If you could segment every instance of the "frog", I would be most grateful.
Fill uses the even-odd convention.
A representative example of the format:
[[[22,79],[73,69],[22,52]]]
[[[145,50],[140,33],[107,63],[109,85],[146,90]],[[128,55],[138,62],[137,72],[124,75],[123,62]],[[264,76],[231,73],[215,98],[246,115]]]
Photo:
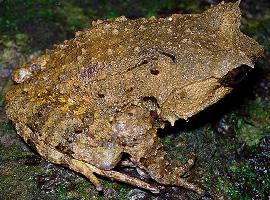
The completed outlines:
[[[98,191],[103,190],[102,185],[96,175],[105,177],[157,193],[166,185],[180,187],[190,190],[202,195],[205,191],[201,186],[186,180],[185,175],[195,164],[195,158],[187,158],[187,163],[182,166],[174,166],[157,134],[157,130],[169,125],[173,126],[178,119],[187,120],[217,102],[232,91],[235,86],[242,81],[263,54],[263,47],[240,31],[241,18],[240,1],[233,3],[221,3],[211,7],[199,14],[176,14],[163,18],[150,17],[130,20],[123,16],[114,19],[93,21],[90,27],[76,33],[74,38],[67,40],[29,62],[24,64],[15,70],[12,75],[15,84],[6,94],[5,107],[8,118],[12,121],[18,134],[43,157],[50,162],[66,167],[83,175],[92,182]],[[153,182],[146,181],[118,171],[117,166],[133,167],[146,174]]]

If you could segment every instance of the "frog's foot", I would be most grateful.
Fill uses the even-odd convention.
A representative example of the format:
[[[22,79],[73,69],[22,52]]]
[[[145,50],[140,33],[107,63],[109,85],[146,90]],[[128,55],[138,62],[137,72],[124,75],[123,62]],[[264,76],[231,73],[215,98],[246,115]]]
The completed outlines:
[[[179,175],[179,171],[177,167],[175,173],[172,173],[167,177],[171,177],[169,181],[168,178],[166,178],[165,183],[166,185],[166,183],[170,185],[173,185],[183,187],[187,189],[191,190],[199,194],[200,195],[204,195],[205,191],[202,189],[197,185],[193,183],[188,182],[186,179],[182,178]]]
[[[140,180],[140,179],[135,178],[119,172],[111,170],[103,170],[96,167],[88,163],[74,159],[70,159],[72,160],[69,163],[69,168],[73,169],[73,170],[82,174],[88,178],[95,186],[98,191],[102,191],[102,187],[100,183],[96,177],[93,173],[106,177],[122,182],[139,187],[144,189],[149,190],[154,193],[159,193],[159,189],[155,186]]]
[[[195,157],[189,159],[187,163],[180,167],[172,167],[172,166],[167,154],[163,148],[162,144],[157,136],[156,136],[151,139],[147,140],[147,143],[142,143],[143,147],[139,146],[136,148],[144,149],[144,153],[139,156],[139,157],[135,154],[130,153],[131,157],[131,161],[137,165],[141,169],[145,170],[151,177],[153,179],[162,184],[167,185],[172,185],[186,188],[195,192],[201,195],[204,195],[204,190],[200,188],[200,187],[193,183],[188,182],[187,180],[183,178],[183,175],[191,169],[195,161]],[[138,152],[139,150],[133,149],[134,152]],[[149,130],[149,136],[151,133]]]
[[[183,165],[176,168],[175,169],[175,174],[176,172],[178,176],[182,176],[191,170],[192,167],[194,166],[196,158],[195,157],[194,155],[192,158],[188,159],[188,161]]]
[[[158,182],[162,184],[168,185],[172,185],[182,187],[195,192],[201,195],[202,195],[206,192],[197,185],[193,183],[188,182],[186,179],[182,178],[184,174],[186,174],[193,166],[196,158],[192,158],[187,161],[187,163],[180,167],[178,167],[172,168],[171,164],[170,163],[166,161],[166,156],[165,159],[166,165],[164,165],[163,164],[159,161],[158,165],[163,165],[160,168],[155,166],[157,164],[151,164],[156,167],[152,167],[150,163],[151,161],[155,162],[156,161],[150,159],[149,166],[147,166],[147,168],[144,167],[145,170],[148,171],[151,177]],[[162,169],[163,171],[159,170]]]

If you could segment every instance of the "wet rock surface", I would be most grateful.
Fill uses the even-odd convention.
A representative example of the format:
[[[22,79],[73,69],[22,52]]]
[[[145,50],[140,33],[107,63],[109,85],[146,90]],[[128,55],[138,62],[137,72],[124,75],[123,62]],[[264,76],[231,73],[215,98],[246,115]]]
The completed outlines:
[[[200,199],[269,199],[269,190],[270,186],[269,169],[270,162],[269,151],[269,115],[270,111],[269,98],[270,67],[269,44],[269,37],[270,33],[269,19],[270,13],[268,0],[262,1],[243,1],[241,5],[244,15],[242,30],[252,36],[265,46],[265,58],[257,66],[257,72],[254,78],[243,84],[242,92],[239,96],[239,90],[212,108],[202,113],[187,124],[183,122],[177,122],[176,126],[172,128],[169,126],[160,133],[164,145],[176,165],[182,164],[194,153],[197,157],[197,162],[193,169],[197,173],[185,174],[191,180],[198,180],[203,187],[207,188],[208,194]],[[11,70],[23,62],[35,57],[37,53],[24,51],[28,44],[18,35],[17,39],[10,39],[0,42],[0,73],[1,101],[0,114],[0,199],[199,199],[196,195],[186,190],[172,187],[165,188],[163,193],[156,195],[122,184],[103,179],[102,183],[105,189],[103,193],[98,193],[92,185],[83,177],[65,168],[51,164],[43,159],[24,143],[14,130],[11,123],[7,120],[3,107],[3,94],[11,84],[8,80]],[[36,34],[42,42],[42,34],[34,31],[30,34]],[[134,169],[133,176],[140,176]],[[196,9],[202,10],[201,4]]]

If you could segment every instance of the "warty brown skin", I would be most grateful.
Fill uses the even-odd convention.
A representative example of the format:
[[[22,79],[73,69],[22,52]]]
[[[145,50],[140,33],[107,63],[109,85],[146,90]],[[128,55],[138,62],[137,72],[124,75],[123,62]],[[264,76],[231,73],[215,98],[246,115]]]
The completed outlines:
[[[93,173],[98,174],[131,184],[155,192],[159,191],[159,187],[121,173],[114,171],[114,167],[120,163],[124,153],[128,155],[130,164],[143,170],[152,178],[161,184],[181,186],[202,194],[203,190],[194,184],[188,182],[180,177],[193,166],[194,160],[190,159],[186,165],[181,167],[173,167],[156,134],[157,128],[163,128],[166,120],[173,124],[178,118],[187,119],[216,102],[230,92],[239,70],[253,67],[255,61],[263,54],[263,49],[257,42],[243,34],[239,28],[241,15],[238,3],[227,3],[211,7],[202,14],[182,15],[177,14],[167,18],[155,19],[155,18],[131,20],[121,17],[114,20],[94,22],[92,27],[81,32],[77,32],[75,38],[67,41],[29,63],[25,64],[13,72],[13,80],[18,83],[6,94],[6,111],[9,118],[14,122],[17,132],[44,157],[54,163],[61,164],[85,175],[100,190],[101,185]]]

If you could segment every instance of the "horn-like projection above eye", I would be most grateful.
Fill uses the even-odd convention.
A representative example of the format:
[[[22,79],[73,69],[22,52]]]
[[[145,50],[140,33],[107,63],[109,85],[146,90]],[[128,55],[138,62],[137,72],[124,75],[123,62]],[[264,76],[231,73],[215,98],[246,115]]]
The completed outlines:
[[[233,87],[235,86],[244,80],[248,73],[252,68],[250,66],[243,64],[238,67],[233,69],[230,71],[223,77],[219,79],[219,83],[224,86],[229,87]]]

